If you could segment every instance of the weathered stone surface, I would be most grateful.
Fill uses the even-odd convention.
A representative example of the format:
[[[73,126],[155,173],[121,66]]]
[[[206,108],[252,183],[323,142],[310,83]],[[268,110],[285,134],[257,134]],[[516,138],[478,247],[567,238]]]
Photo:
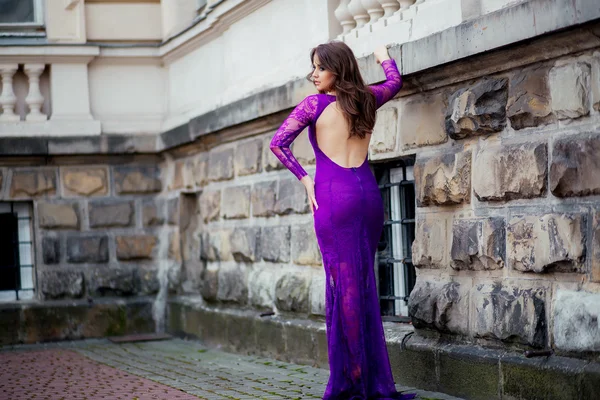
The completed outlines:
[[[284,311],[298,312],[307,313],[309,309],[309,290],[311,277],[309,273],[297,271],[285,271],[278,280],[275,289],[275,303],[278,309]]]
[[[473,187],[476,197],[481,201],[495,201],[519,199],[540,197],[546,193],[547,171],[547,148],[545,143],[526,143],[524,144],[485,148],[478,152],[473,163]]]
[[[424,219],[418,219],[416,225],[415,239],[412,245],[412,253],[413,263],[416,267],[423,268],[445,268],[447,248],[447,220],[442,218],[437,218],[433,215]]]
[[[108,173],[108,169],[105,167],[86,167],[80,166],[78,167],[66,168],[62,170],[63,193],[67,196],[105,196],[109,194]]]
[[[292,258],[293,262],[299,265],[320,265],[322,261],[321,255],[316,236],[313,222],[310,223],[293,225],[291,233],[292,237]]]
[[[241,176],[253,174],[260,172],[262,169],[262,146],[263,140],[259,138],[238,143],[235,151],[234,166],[235,172],[237,176]]]
[[[12,175],[10,191],[10,198],[30,198],[43,196],[47,197],[55,195],[57,186],[56,171],[53,169],[37,169],[33,170],[15,170]]]
[[[289,226],[271,226],[267,227],[263,227],[261,230],[260,253],[263,260],[273,262],[279,262],[288,263],[290,260],[290,242],[291,234]]]
[[[488,134],[502,131],[506,125],[506,108],[508,95],[507,86],[507,79],[498,79],[484,78],[479,82],[469,88],[460,89],[450,97],[445,119],[445,125],[446,131],[451,138],[456,140],[471,136]]]
[[[108,237],[104,235],[99,236],[71,236],[67,238],[67,262],[72,263],[105,263],[109,261],[108,244]]]
[[[124,296],[137,294],[137,281],[135,271],[133,268],[121,266],[117,267],[102,267],[94,268],[90,273],[89,280],[85,283],[91,294],[97,296]]]
[[[600,294],[587,293],[579,291],[559,290],[555,294],[553,312],[554,316],[553,333],[555,344],[557,348],[568,351],[585,352],[600,351],[600,312]]]
[[[208,182],[208,153],[202,153],[197,156],[194,162],[194,176],[196,185],[200,187],[206,185]]]
[[[466,334],[468,331],[468,312],[469,288],[462,285],[458,282],[438,282],[430,280],[419,279],[410,295],[408,306],[409,311],[413,324],[417,328],[425,328],[434,329],[439,331]]]
[[[4,181],[4,172],[1,168],[0,170],[0,193],[3,193],[2,189],[3,187],[3,185],[2,185]]]
[[[455,220],[453,224],[451,256],[451,267],[457,270],[492,270],[504,267],[505,253],[505,226],[503,218],[488,218],[484,219],[464,220]]]
[[[586,252],[584,228],[586,224],[582,215],[578,214],[569,215],[563,214],[547,214],[542,216],[516,216],[510,220],[507,230],[507,257],[512,268],[521,271],[543,272],[550,269],[560,272],[583,272],[583,264]]]
[[[250,215],[250,193],[251,189],[250,185],[245,185],[243,186],[238,186],[225,188],[223,191],[222,200],[222,216],[226,219],[239,219],[248,218]]]
[[[114,180],[116,193],[121,194],[141,194],[159,192],[162,190],[162,184],[160,178],[160,169],[156,166],[118,166],[114,168]]]
[[[302,184],[294,176],[293,178],[280,179],[276,206],[275,207],[275,212],[279,215],[287,215],[293,213],[301,214],[302,213],[308,213],[310,210],[308,202],[308,198],[306,194],[306,190]]]
[[[194,187],[193,169],[194,167],[193,160],[179,160],[175,161],[173,168],[173,176],[169,188],[173,190],[182,189],[182,188],[191,189]]]
[[[591,281],[596,282],[600,282],[600,212],[596,212],[593,219],[592,234],[592,254],[591,269],[592,267],[591,276]]]
[[[470,203],[471,181],[471,152],[468,151],[455,154],[446,154],[428,159],[418,159],[414,168],[414,172],[417,191],[417,202],[418,206],[422,207],[434,205],[448,205],[466,203]]]
[[[48,229],[79,229],[79,208],[77,204],[71,203],[55,203],[39,202],[37,207],[40,227]]]
[[[553,195],[559,197],[583,196],[600,194],[600,135],[578,135],[578,136],[555,141],[553,150],[552,161],[550,168],[550,189]]]
[[[43,269],[39,271],[40,288],[43,296],[48,299],[69,298],[75,298],[83,296],[83,274],[81,271],[60,269]]]
[[[273,308],[275,296],[275,284],[279,277],[279,272],[272,268],[266,267],[254,266],[249,273],[248,278],[249,299],[249,303],[251,306],[269,309]]]
[[[401,99],[401,110],[399,118],[399,129],[400,145],[402,150],[406,150],[419,147],[444,143],[448,140],[448,136],[445,130],[445,114],[446,106],[445,99],[441,93],[436,94],[416,95]]]
[[[212,231],[213,230],[203,235],[203,258],[209,261],[229,261],[233,260],[230,241],[231,234],[231,230],[222,230]]]
[[[507,114],[511,122],[511,126],[515,129],[520,129],[528,127],[532,127],[551,122],[554,118],[551,107],[551,99],[548,79],[549,67],[544,66],[517,70],[514,76],[511,77],[508,92]]]
[[[552,108],[558,119],[571,119],[580,117],[589,114],[589,97],[590,67],[587,63],[580,62],[570,64],[553,68],[550,72],[549,77],[552,102]]]
[[[177,225],[179,222],[179,216],[180,212],[179,210],[180,206],[179,201],[179,197],[177,197],[166,200],[167,212],[167,220],[168,224],[173,225]]]
[[[179,264],[182,262],[181,242],[180,235],[179,231],[174,231],[169,233],[169,237],[168,258],[173,261]]]
[[[314,151],[308,137],[308,129],[306,129],[299,135],[298,135],[292,144],[292,151],[294,155],[297,159],[301,165],[314,164],[315,162],[315,156]],[[273,155],[269,148],[268,151]]]
[[[149,227],[162,225],[164,223],[165,219],[164,215],[165,211],[165,205],[163,199],[154,199],[150,200],[147,200],[142,203],[142,215],[143,223],[144,227]]]
[[[285,167],[273,153],[270,148],[270,144],[273,135],[269,135],[268,137],[264,138],[263,145],[263,157],[264,170],[267,171],[279,170],[285,168]]]
[[[126,260],[149,259],[153,258],[153,251],[157,242],[157,238],[155,236],[147,235],[138,235],[134,236],[118,236],[115,238],[116,244],[116,252],[118,260]]]
[[[260,238],[260,227],[235,227],[230,238],[231,251],[234,259],[241,262],[253,262],[257,260],[258,256],[258,246]]]
[[[277,186],[277,181],[267,181],[265,182],[260,182],[253,185],[251,198],[252,206],[252,215],[256,217],[270,217],[275,215],[276,194]]]
[[[233,148],[226,148],[228,149],[214,150],[209,153],[208,168],[208,177],[209,181],[219,181],[232,179],[234,170],[233,168],[234,150]]]
[[[595,111],[600,111],[600,58],[598,54],[597,54],[591,69],[591,77],[592,95],[593,107]]]
[[[90,201],[88,205],[89,213],[89,223],[91,228],[116,227],[122,227],[131,226],[134,221],[134,206],[132,201],[127,201],[103,200],[101,201]]]
[[[326,305],[325,302],[326,282],[326,278],[325,274],[323,270],[313,272],[310,288],[309,290],[310,296],[310,314],[316,315],[325,316]]]
[[[213,221],[217,221],[219,218],[221,210],[221,190],[208,190],[201,193],[199,199],[199,203],[200,213],[202,220],[206,223]]]
[[[396,150],[398,127],[398,111],[396,107],[389,107],[377,112],[376,122],[373,130],[369,149],[371,154],[391,153]]]
[[[217,301],[218,283],[218,270],[205,269],[202,275],[202,281],[201,294],[203,298],[207,301]]]
[[[247,303],[248,293],[248,287],[247,270],[245,266],[241,264],[234,265],[222,264],[219,269],[217,299],[223,301],[231,301],[243,304]]]
[[[520,343],[536,347],[545,347],[547,343],[546,296],[546,289],[542,287],[533,288],[509,284],[494,283],[496,284],[480,284],[473,287],[471,291],[471,319],[475,337],[495,339]]]
[[[141,295],[152,295],[158,293],[160,289],[160,284],[158,276],[159,273],[157,268],[140,265],[134,272],[136,292]]]
[[[60,242],[59,238],[55,237],[44,237],[42,240],[42,257],[44,264],[49,265],[56,264],[60,263],[61,254],[60,249]]]

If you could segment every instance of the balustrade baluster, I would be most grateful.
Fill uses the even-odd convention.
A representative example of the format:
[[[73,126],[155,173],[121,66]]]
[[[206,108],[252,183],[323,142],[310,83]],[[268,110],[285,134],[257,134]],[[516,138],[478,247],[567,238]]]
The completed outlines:
[[[369,25],[373,25],[384,15],[384,11],[379,1],[377,0],[362,0],[362,5],[366,10],[370,17]]]
[[[339,5],[336,9],[334,13],[337,19],[340,23],[343,29],[342,35],[344,35],[351,31],[356,25],[356,22],[348,9],[348,5],[351,0],[341,0]]]
[[[14,93],[13,86],[13,77],[18,68],[18,64],[2,64],[0,67],[0,75],[2,80],[3,88],[0,98],[0,105],[4,111],[0,116],[0,122],[15,122],[20,120],[20,116],[14,113],[14,110],[17,99]]]
[[[360,29],[368,23],[370,19],[370,16],[362,5],[361,0],[351,0],[348,5],[348,9],[351,14],[356,22],[356,29]]]
[[[29,92],[25,100],[30,109],[30,113],[26,117],[26,121],[45,121],[48,117],[40,111],[44,101],[44,99],[41,93],[39,83],[40,76],[43,72],[45,68],[45,64],[25,64],[24,70],[29,79]]]

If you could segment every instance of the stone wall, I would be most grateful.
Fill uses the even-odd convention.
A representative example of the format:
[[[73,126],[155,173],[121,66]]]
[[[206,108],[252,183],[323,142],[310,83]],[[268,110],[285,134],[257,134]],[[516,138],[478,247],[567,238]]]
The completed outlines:
[[[600,332],[596,323],[600,315],[600,218],[597,211],[600,205],[600,52],[590,50],[574,55],[567,55],[511,69],[477,74],[476,69],[469,72],[476,77],[396,99],[386,111],[380,112],[378,125],[387,128],[375,130],[372,157],[380,160],[393,159],[403,154],[417,153],[415,169],[417,212],[416,239],[413,245],[413,260],[418,270],[417,284],[411,295],[409,308],[415,327],[422,333],[433,331],[483,343],[502,343],[517,347],[550,348],[563,352],[600,352]]]
[[[181,228],[184,236],[183,265],[181,292],[189,294],[201,293],[205,301],[212,303],[227,303],[260,309],[307,314],[324,315],[324,275],[307,199],[304,188],[270,151],[269,144],[277,124],[272,122],[271,126],[212,146],[209,150],[184,152],[192,154],[175,154],[168,178],[171,191],[197,199],[197,205],[191,202],[187,211],[181,211],[197,222],[188,228]],[[314,155],[305,131],[294,143],[293,150],[309,172],[313,172]]]
[[[89,298],[90,302],[99,297],[152,295],[160,289],[159,271],[167,267],[177,272],[177,262],[165,263],[169,243],[166,238],[177,234],[177,203],[167,200],[161,175],[161,158],[154,156],[134,160],[118,157],[97,157],[93,160],[67,157],[54,159],[40,166],[39,159],[23,159],[11,162],[6,158],[0,168],[0,201],[23,201],[32,203],[34,217],[33,222],[37,298],[41,300]]]

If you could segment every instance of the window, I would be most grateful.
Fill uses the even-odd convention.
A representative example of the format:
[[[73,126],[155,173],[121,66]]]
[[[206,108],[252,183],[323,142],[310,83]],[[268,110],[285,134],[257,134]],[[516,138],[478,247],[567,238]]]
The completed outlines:
[[[31,206],[29,203],[15,202],[0,202],[0,301],[10,301],[34,298],[34,277]]]
[[[408,300],[410,293],[414,287],[416,278],[415,271],[412,261],[412,253],[411,249],[415,234],[415,209],[416,205],[413,170],[414,161],[411,159],[398,161],[392,164],[385,164],[381,166],[375,166],[375,172],[384,202],[385,218],[383,233],[378,247],[376,272],[378,276],[378,284],[381,312],[384,320],[399,321],[408,321]]]
[[[43,5],[42,0],[0,0],[0,30],[5,31],[20,31],[29,29],[34,30],[43,26],[44,21],[43,12]]]

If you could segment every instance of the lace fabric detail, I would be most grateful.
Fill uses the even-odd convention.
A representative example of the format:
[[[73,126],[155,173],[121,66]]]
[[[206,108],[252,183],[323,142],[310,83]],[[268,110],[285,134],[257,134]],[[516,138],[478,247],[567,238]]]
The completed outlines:
[[[402,77],[398,69],[394,59],[383,60],[381,64],[384,70],[386,81],[380,84],[369,86],[376,98],[377,108],[381,107],[385,103],[393,98],[400,90],[403,84]]]
[[[281,162],[299,179],[308,174],[307,173],[290,150],[290,145],[301,132],[309,125],[313,122],[317,111],[318,99],[317,95],[310,95],[298,104],[276,132],[270,143],[270,149]]]

